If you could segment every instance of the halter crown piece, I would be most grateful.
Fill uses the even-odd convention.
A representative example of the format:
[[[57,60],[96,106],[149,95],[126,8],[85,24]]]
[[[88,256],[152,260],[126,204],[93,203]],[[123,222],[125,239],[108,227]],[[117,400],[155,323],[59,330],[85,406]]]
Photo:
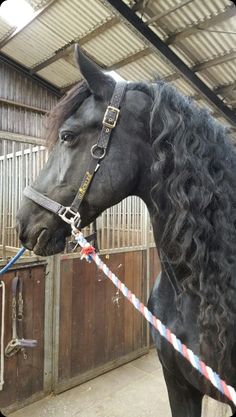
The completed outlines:
[[[120,107],[125,94],[127,83],[125,82],[117,82],[111,100],[105,112],[102,124],[102,129],[99,137],[97,143],[91,147],[91,156],[92,158],[86,171],[77,193],[70,207],[67,207],[42,194],[30,186],[26,187],[23,192],[25,196],[44,208],[56,214],[65,222],[69,224],[73,227],[78,228],[81,221],[79,211],[80,206],[96,172],[99,168],[102,161],[106,154],[112,131],[116,126],[120,113]]]

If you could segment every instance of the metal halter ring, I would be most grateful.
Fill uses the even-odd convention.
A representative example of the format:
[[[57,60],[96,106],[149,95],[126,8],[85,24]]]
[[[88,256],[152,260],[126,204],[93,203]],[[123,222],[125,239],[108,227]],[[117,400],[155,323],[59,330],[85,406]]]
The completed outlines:
[[[104,158],[106,154],[106,149],[101,147],[97,144],[96,144],[92,146],[91,149],[91,154],[94,159],[96,159],[100,160]],[[95,154],[96,149],[102,150],[102,154],[99,156]]]

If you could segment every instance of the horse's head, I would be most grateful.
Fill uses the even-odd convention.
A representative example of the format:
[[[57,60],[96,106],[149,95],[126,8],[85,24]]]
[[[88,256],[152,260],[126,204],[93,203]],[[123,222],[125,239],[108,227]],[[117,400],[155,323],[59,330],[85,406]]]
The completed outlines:
[[[76,57],[81,72],[86,81],[72,89],[58,104],[49,117],[51,126],[50,137],[55,136],[54,143],[49,155],[49,159],[33,185],[34,189],[56,201],[66,206],[71,205],[91,160],[91,150],[101,133],[104,114],[114,91],[115,81],[92,62],[77,48]],[[148,176],[148,168],[151,164],[151,156],[149,140],[149,119],[151,99],[145,90],[145,85],[139,89],[137,84],[128,84],[121,106],[119,119],[112,133],[106,155],[94,177],[79,209],[81,220],[81,227],[86,226],[107,208],[117,203],[130,194],[135,194],[144,197],[146,191],[144,178]],[[70,226],[64,222],[57,216],[24,196],[23,202],[17,215],[17,227],[22,244],[29,249],[40,255],[50,255],[64,250],[66,236],[70,235]]]

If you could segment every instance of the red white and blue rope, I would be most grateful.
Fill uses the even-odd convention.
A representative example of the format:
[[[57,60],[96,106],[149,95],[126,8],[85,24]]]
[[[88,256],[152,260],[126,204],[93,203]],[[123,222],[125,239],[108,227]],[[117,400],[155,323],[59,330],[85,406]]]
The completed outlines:
[[[179,352],[196,370],[215,386],[215,388],[228,398],[231,401],[236,405],[236,392],[234,388],[221,379],[219,375],[215,372],[195,355],[191,349],[190,349],[184,344],[156,317],[151,313],[148,309],[118,278],[115,274],[111,272],[107,266],[100,258],[93,247],[86,240],[81,232],[76,232],[74,235],[76,240],[82,248],[81,254],[81,258],[84,258],[88,261],[94,260],[96,264],[121,292],[160,334],[164,338],[173,346],[175,350]]]

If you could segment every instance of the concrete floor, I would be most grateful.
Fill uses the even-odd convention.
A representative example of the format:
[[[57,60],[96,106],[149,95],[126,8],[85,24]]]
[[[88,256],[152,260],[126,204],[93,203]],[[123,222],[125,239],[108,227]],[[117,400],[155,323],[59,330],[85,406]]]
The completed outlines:
[[[50,396],[10,415],[10,417],[119,417],[171,417],[168,401],[167,394],[161,367],[157,359],[156,352],[153,350],[147,355],[90,381],[56,396]],[[227,417],[231,415],[230,408],[206,398],[204,401],[202,417]]]

